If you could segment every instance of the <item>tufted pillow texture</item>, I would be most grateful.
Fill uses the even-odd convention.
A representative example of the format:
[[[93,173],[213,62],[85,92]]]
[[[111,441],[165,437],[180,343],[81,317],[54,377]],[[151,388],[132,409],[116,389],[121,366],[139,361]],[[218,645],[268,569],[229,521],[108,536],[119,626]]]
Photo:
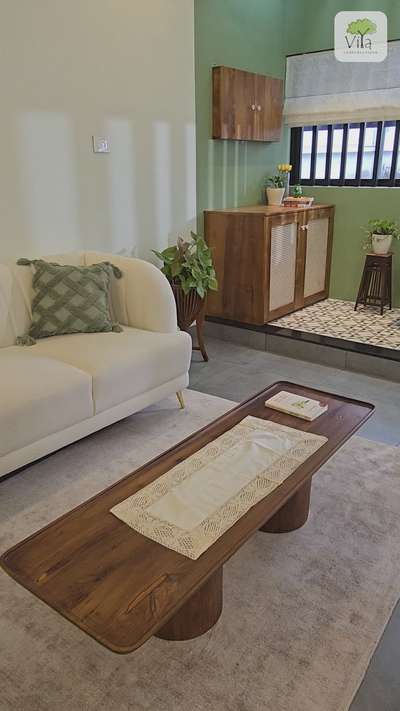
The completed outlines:
[[[16,345],[34,345],[36,339],[65,334],[122,331],[121,326],[113,321],[110,308],[110,287],[112,278],[122,278],[122,271],[108,261],[86,266],[61,265],[39,259],[38,260],[18,259],[17,264],[27,266],[31,264],[34,270],[33,283],[34,297],[32,303],[32,322],[27,335],[17,338]]]

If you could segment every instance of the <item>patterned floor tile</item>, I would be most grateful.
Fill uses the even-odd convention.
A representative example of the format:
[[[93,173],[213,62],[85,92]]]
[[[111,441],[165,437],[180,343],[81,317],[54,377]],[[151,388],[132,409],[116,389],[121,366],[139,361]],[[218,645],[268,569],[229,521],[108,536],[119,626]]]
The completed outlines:
[[[376,308],[359,306],[354,312],[354,302],[343,301],[336,299],[328,299],[313,305],[269,323],[272,325],[325,336],[353,341],[396,350],[400,350],[400,309],[387,310],[382,317]]]

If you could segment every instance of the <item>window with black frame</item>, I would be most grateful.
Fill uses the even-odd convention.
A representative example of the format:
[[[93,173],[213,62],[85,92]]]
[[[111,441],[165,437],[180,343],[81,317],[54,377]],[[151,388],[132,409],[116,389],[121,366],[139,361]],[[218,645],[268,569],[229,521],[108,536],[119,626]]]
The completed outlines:
[[[291,129],[291,163],[293,167],[291,180],[294,184],[335,186],[400,186],[400,171],[399,148],[400,121],[394,121],[337,124],[299,127]]]

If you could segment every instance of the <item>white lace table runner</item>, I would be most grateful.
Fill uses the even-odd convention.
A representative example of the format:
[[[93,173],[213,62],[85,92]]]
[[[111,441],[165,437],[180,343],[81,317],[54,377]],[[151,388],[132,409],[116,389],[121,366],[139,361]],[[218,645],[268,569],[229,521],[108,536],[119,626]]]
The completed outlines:
[[[149,538],[192,559],[196,559],[253,506],[267,496],[295,471],[299,466],[326,442],[328,438],[287,427],[270,421],[248,416],[235,426],[195,453],[150,484],[110,509],[113,514],[134,529]]]

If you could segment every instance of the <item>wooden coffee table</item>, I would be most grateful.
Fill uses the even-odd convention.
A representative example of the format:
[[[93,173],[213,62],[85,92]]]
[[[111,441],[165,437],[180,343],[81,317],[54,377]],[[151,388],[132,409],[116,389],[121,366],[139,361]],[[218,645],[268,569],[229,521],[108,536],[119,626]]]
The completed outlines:
[[[3,555],[0,562],[6,572],[46,603],[109,649],[119,653],[132,652],[153,635],[172,640],[190,639],[203,633],[215,624],[222,611],[222,565],[258,530],[277,533],[295,530],[304,524],[308,517],[312,476],[353,433],[370,417],[374,409],[373,405],[280,381],[233,409],[163,454],[12,548]],[[328,437],[328,441],[273,492],[252,508],[197,560],[189,559],[139,534],[110,513],[111,508],[137,491],[242,420],[248,414]],[[316,398],[329,404],[328,411],[312,424],[264,407],[264,400],[283,389],[307,397]]]

